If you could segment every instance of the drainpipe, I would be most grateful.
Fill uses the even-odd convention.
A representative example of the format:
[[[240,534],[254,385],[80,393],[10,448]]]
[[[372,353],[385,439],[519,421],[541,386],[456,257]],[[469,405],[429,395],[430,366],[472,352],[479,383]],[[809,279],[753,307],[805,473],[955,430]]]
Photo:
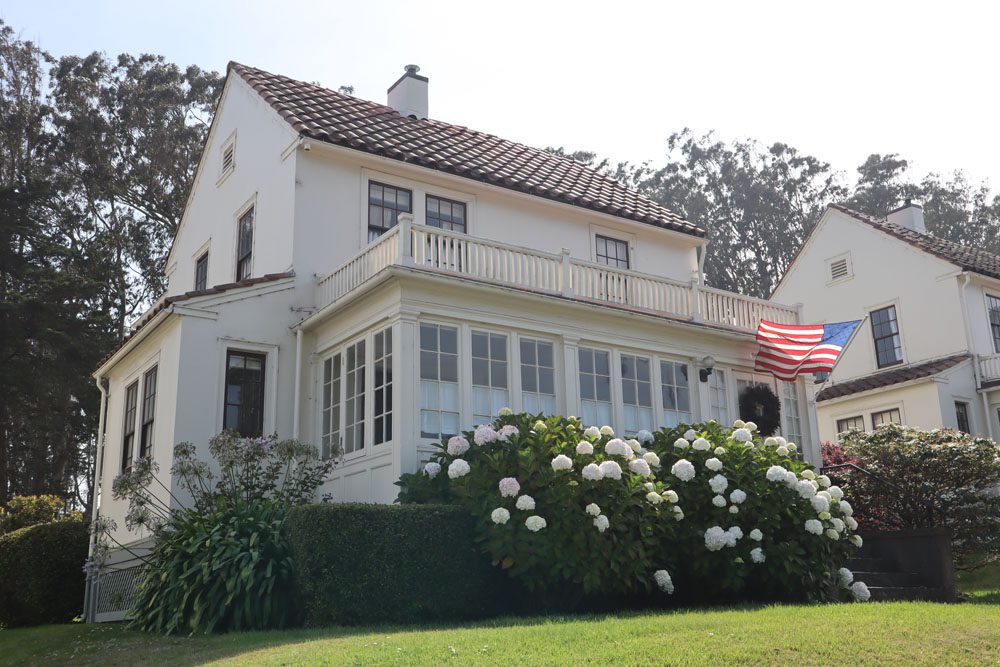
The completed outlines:
[[[295,364],[293,402],[293,414],[292,439],[299,439],[300,423],[300,399],[301,369],[303,332],[300,327],[296,332]]]
[[[982,383],[979,355],[975,353],[972,337],[971,326],[969,319],[966,295],[966,289],[971,280],[971,274],[963,272],[964,280],[961,285],[960,292],[960,298],[962,309],[962,314],[967,343],[967,348],[972,357],[974,380],[977,392],[980,396],[987,428],[987,434],[990,439],[994,440],[994,435],[987,394],[981,389]]]
[[[93,527],[98,518],[99,511],[98,502],[102,476],[106,413],[109,383],[106,377],[96,377],[95,381],[101,395],[98,432],[97,437],[95,460],[95,471],[94,484],[91,490],[92,498],[91,527]],[[84,611],[85,621],[92,621],[90,610],[92,600],[93,575],[88,572],[88,579],[85,591]],[[88,560],[93,557],[96,544],[96,532],[92,530],[89,538],[88,553]]]

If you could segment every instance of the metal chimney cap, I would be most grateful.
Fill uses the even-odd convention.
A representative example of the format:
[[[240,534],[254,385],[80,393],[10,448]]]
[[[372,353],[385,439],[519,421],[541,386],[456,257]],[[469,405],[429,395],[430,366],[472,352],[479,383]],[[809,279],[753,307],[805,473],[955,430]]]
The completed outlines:
[[[404,67],[406,74],[417,74],[420,70],[420,66],[413,64],[409,64]]]

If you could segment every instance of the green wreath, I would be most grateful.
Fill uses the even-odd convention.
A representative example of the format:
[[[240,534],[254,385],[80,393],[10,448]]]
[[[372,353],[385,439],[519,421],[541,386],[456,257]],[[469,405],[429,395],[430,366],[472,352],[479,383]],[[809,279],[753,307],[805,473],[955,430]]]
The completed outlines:
[[[781,409],[780,400],[770,387],[764,384],[751,384],[740,393],[739,400],[739,410],[741,417],[744,421],[752,421],[757,424],[759,433],[764,436],[770,436],[777,432],[781,424]]]

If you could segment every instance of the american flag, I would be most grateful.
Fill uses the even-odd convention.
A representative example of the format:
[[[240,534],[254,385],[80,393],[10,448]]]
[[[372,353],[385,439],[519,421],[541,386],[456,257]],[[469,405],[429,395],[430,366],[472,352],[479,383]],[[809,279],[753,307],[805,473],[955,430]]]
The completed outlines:
[[[792,381],[800,374],[832,370],[840,354],[861,322],[860,320],[822,325],[784,325],[761,320],[756,336],[759,346],[755,366],[756,370],[769,372],[778,379]]]

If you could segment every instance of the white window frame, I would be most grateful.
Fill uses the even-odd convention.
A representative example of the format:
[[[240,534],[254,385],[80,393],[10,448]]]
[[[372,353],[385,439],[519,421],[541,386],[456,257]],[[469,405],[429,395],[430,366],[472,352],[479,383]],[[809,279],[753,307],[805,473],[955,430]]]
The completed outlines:
[[[685,359],[675,358],[663,355],[654,355],[654,376],[656,380],[656,385],[654,393],[654,405],[658,416],[656,423],[671,429],[665,420],[667,408],[663,400],[663,381],[661,364],[666,363],[681,365],[686,367],[688,372],[687,385],[689,408],[688,413],[689,417],[688,423],[697,421],[696,410],[698,399],[697,386],[693,384],[697,373],[697,368],[691,359]],[[670,385],[679,387],[681,385]]]
[[[582,387],[581,376],[583,372],[579,364],[579,353],[585,349],[608,354],[610,391],[609,399],[611,414],[611,423],[606,425],[615,425],[623,423],[623,411],[620,387],[620,376],[618,351],[614,348],[586,342],[582,342],[576,346],[577,361],[576,368],[578,394],[577,398],[580,406],[580,419],[586,421],[584,414],[584,400],[592,400],[596,403],[605,403],[596,399],[596,387],[594,399],[584,399],[579,393]],[[585,426],[604,426],[605,424],[585,424]],[[596,375],[596,371],[591,375]]]
[[[428,325],[453,328],[457,330],[457,380],[458,402],[457,411],[459,416],[458,431],[459,435],[472,418],[471,392],[463,389],[471,389],[471,345],[470,326],[466,323],[441,319],[422,318],[417,321],[415,331],[415,382],[414,386],[416,393],[416,432],[419,445],[439,442],[438,438],[423,437],[421,428],[422,424],[423,398],[421,386],[422,380],[420,366],[421,345],[420,340],[422,325]]]
[[[238,208],[233,217],[232,230],[233,228],[232,262],[229,274],[236,282],[239,257],[239,227],[240,219],[253,208],[253,222],[252,226],[253,232],[252,236],[249,277],[254,276],[257,253],[256,247],[258,239],[257,224],[259,218],[258,197],[255,193]]]
[[[565,384],[565,370],[561,368],[560,363],[561,349],[559,341],[544,336],[540,336],[530,333],[522,334],[514,331],[511,336],[511,354],[512,372],[511,383],[512,409],[525,412],[523,381],[521,376],[522,372],[521,341],[526,340],[531,341],[536,344],[536,354],[537,356],[537,343],[544,343],[552,346],[553,393],[551,395],[553,399],[554,411],[557,415],[560,411],[560,383]],[[539,391],[529,392],[539,396],[547,395]],[[533,367],[539,368],[536,356],[536,363]],[[516,359],[516,371],[512,368]]]
[[[970,435],[975,435],[976,429],[973,406],[973,399],[963,396],[952,396],[953,410],[955,412],[956,428],[959,428],[957,410],[955,404],[961,403],[965,405]]]
[[[640,430],[645,428],[637,428],[634,432],[627,428],[625,416],[624,389],[624,376],[622,372],[622,356],[634,357],[637,361],[643,358],[649,362],[650,404],[649,408],[652,421],[648,430],[655,430],[656,426],[660,421],[657,417],[658,411],[656,398],[655,394],[659,384],[657,374],[655,370],[659,365],[656,356],[650,353],[646,353],[629,350],[615,350],[613,358],[614,365],[612,369],[613,383],[617,384],[618,392],[618,399],[613,406],[616,430],[619,425],[622,433],[632,437]],[[636,409],[647,409],[642,406],[636,405]],[[611,398],[615,399],[615,393],[613,389]],[[638,385],[637,387],[637,401],[638,399]]]
[[[715,418],[722,427],[729,427],[734,420],[733,414],[738,410],[738,398],[736,391],[735,373],[731,368],[715,366],[707,379],[707,403],[702,409],[702,420],[707,421]],[[713,390],[713,383],[719,382],[716,374],[721,372],[725,379],[725,383],[722,392],[726,402],[725,408],[726,416],[720,420],[714,413],[714,408],[712,400]]]
[[[1000,292],[992,291],[988,289],[983,289],[983,300],[986,324],[986,331],[989,344],[993,354],[1000,354],[1000,349],[997,348],[1000,341],[995,340],[993,335],[992,326],[990,320],[990,298],[1000,300]]]
[[[126,390],[133,382],[137,382],[137,399],[135,421],[133,434],[132,463],[138,458],[142,406],[143,400],[143,380],[147,372],[154,367],[159,367],[160,363],[161,351],[157,350],[137,364],[123,379],[120,384],[121,410],[118,416],[118,422],[121,426],[116,445],[119,462],[117,467],[111,470],[116,475],[122,468],[122,460],[125,420],[125,400]],[[158,369],[157,388],[158,395],[162,376]],[[109,413],[108,422],[112,418]],[[111,439],[106,438],[106,443]]]
[[[871,336],[872,344],[869,348],[869,353],[872,365],[875,372],[906,366],[908,357],[900,312],[899,298],[877,304],[877,305],[866,306],[865,310],[867,322],[863,324],[868,327],[867,335]],[[871,317],[873,312],[890,307],[891,306],[895,308],[896,319],[902,359],[899,363],[883,366],[879,365],[876,345]]]
[[[623,269],[600,264],[610,269],[622,271],[626,270],[635,271],[637,266],[637,243],[635,234],[617,229],[595,224],[590,224],[589,234],[590,254],[591,261],[595,264],[599,264],[597,256],[597,236],[601,236],[625,242],[628,246],[629,258],[629,269]]]
[[[512,400],[512,356],[511,343],[512,337],[511,332],[481,327],[470,326],[467,333],[469,344],[468,364],[469,394],[473,401],[476,387],[482,385],[475,385],[473,369],[472,336],[476,334],[484,334],[490,337],[497,335],[504,337],[506,349],[506,389],[507,397],[506,404],[499,407],[509,407]],[[473,404],[469,414],[471,421],[479,421]],[[491,423],[496,419],[497,415],[493,415],[487,423]],[[491,384],[489,388],[491,393],[494,389]],[[488,358],[492,365],[492,355]],[[462,395],[461,385],[458,394]],[[460,357],[459,366],[463,365]],[[492,382],[492,368],[490,374]],[[460,423],[469,423],[469,421],[464,421]],[[480,424],[473,424],[474,428]],[[462,347],[460,343],[459,347],[460,351]],[[487,346],[490,342],[488,337]]]

